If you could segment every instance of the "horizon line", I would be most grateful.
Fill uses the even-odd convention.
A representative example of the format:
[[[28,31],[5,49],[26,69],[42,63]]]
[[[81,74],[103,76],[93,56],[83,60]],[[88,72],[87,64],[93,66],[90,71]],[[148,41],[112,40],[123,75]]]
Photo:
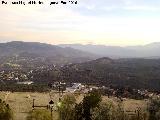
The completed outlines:
[[[114,47],[127,47],[142,46],[146,46],[152,44],[159,44],[160,42],[152,42],[145,44],[141,45],[143,44],[135,45],[123,45],[125,46],[121,45],[112,45],[102,44],[88,43],[66,43],[62,44],[64,43],[60,44],[56,44],[44,42],[38,41],[28,41],[18,40],[14,40],[12,41],[0,41],[0,43],[5,43],[18,42],[33,43],[39,43],[51,45],[58,45],[56,46],[63,45],[85,45],[83,46],[88,45],[93,45],[97,46],[95,45],[99,46]]]

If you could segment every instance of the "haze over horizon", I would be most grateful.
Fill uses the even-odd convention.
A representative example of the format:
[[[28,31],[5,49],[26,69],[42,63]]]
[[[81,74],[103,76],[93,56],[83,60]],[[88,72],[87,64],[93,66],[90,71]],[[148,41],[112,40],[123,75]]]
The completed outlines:
[[[93,46],[91,45],[96,46],[104,46],[108,47],[106,46],[111,47],[123,47],[121,48],[125,47],[123,48],[128,47],[141,47],[145,46],[152,45],[160,44],[160,42],[153,42],[145,44],[139,45],[127,45],[125,46],[121,45],[123,46],[119,45],[114,45],[100,44],[86,43],[72,43],[64,44],[66,43],[62,44],[64,43],[61,44],[57,43],[58,44],[53,43],[49,43],[42,41],[29,41],[17,40],[13,41],[15,40],[7,40],[3,41],[0,41],[0,43],[4,43],[15,42],[29,42],[46,44],[53,45],[61,46],[62,48],[63,44],[65,46],[66,45],[67,48],[67,45],[74,45],[72,46],[76,45],[80,45],[85,46],[89,45]]]
[[[53,0],[49,0],[43,5],[5,5],[0,4],[1,17],[0,22],[0,42],[18,41],[33,42],[37,42],[53,44],[93,44],[115,46],[127,46],[144,45],[149,44],[155,42],[160,42],[160,38],[159,34],[160,30],[160,7],[160,0],[111,0],[78,0],[78,5],[56,5],[50,7],[48,3]],[[9,2],[10,0],[6,0]],[[29,0],[22,0],[25,1]]]

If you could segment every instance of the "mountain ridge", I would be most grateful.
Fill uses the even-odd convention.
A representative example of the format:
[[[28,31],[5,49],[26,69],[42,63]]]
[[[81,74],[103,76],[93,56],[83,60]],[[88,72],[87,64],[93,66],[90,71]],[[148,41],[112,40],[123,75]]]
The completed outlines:
[[[13,42],[1,43],[0,44],[0,58],[5,57],[9,59],[12,59],[12,57],[17,57],[20,59],[35,59],[39,58],[43,60],[43,59],[47,59],[47,60],[59,62],[60,61],[63,63],[64,60],[64,63],[77,62],[83,62],[88,60],[92,60],[98,57],[95,57],[97,56],[88,52],[85,52],[71,48],[67,47],[68,48],[63,48],[55,45],[45,44],[46,43],[33,42],[29,42],[15,41],[11,41]]]
[[[104,57],[119,58],[135,58],[133,57],[138,58],[136,57],[141,58],[160,58],[160,53],[159,55],[157,51],[159,51],[160,49],[160,42],[154,42],[156,43],[151,43],[146,45],[138,46],[128,46],[124,47],[116,46],[97,45],[87,44],[88,45],[76,44],[61,44],[58,46],[65,47],[63,48],[68,47],[69,47],[83,51],[88,52],[99,55]]]

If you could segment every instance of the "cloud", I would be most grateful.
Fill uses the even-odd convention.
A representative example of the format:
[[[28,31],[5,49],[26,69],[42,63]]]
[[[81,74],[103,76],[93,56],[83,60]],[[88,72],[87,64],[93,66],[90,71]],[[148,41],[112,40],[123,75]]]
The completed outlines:
[[[25,5],[27,6],[19,5],[6,5],[0,6],[0,13],[1,17],[0,22],[0,40],[14,40],[37,41],[42,41],[50,43],[75,43],[73,42],[86,43],[90,42],[99,43],[110,43],[116,44],[116,40],[119,45],[119,40],[127,41],[122,44],[133,43],[136,41],[135,44],[141,42],[137,42],[138,40],[145,41],[152,41],[152,39],[159,39],[160,26],[159,22],[160,18],[158,5],[160,3],[156,0],[151,1],[147,0],[85,0],[78,0],[78,5],[60,5],[50,6],[49,3],[51,1],[47,1],[46,5]],[[133,42],[127,42],[128,41],[133,41]]]

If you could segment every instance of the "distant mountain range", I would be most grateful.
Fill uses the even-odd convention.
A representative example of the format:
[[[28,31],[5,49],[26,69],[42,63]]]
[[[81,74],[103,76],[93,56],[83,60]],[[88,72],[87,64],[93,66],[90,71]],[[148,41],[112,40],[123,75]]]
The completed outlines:
[[[143,59],[146,58],[160,58],[160,43],[153,43],[148,45],[142,46],[118,47],[114,46],[90,45],[61,45],[57,46],[48,44],[33,42],[20,42],[14,41],[12,42],[4,43],[0,43],[0,71],[6,70],[9,71],[20,70],[24,71],[33,70],[40,70],[42,74],[36,73],[37,77],[34,78],[35,81],[43,82],[45,81],[52,80],[54,75],[56,75],[58,69],[62,77],[67,82],[72,82],[93,83],[103,85],[128,86],[134,88],[140,88],[149,89],[160,90],[160,59]],[[50,72],[43,71],[44,68],[52,68],[52,65],[57,65],[56,70],[52,69],[46,69],[50,71]],[[122,59],[113,59],[109,57],[119,58],[121,57]],[[58,79],[55,76],[54,80]],[[142,58],[135,58],[140,57]],[[127,57],[123,58],[122,57]]]
[[[114,46],[96,45],[95,45],[87,44],[89,45],[75,44],[62,44],[58,46],[60,46],[66,48],[64,47],[69,47],[79,50],[92,53],[98,55],[102,57],[121,58],[136,58],[134,57],[143,58],[160,58],[160,53],[157,51],[160,51],[160,43],[156,42],[158,43],[152,43],[147,45],[141,46],[130,46],[126,47]]]
[[[63,48],[58,46],[47,44],[35,42],[26,42],[14,41],[12,42],[4,43],[0,43],[0,58],[4,58],[0,60],[0,63],[4,63],[5,61],[10,62],[14,60],[15,60],[15,56],[18,60],[15,61],[19,61],[26,60],[31,61],[38,60],[46,62],[46,63],[51,62],[55,64],[57,63],[62,64],[64,64],[72,62],[82,62],[95,59],[96,57],[97,59],[96,55],[86,52],[67,47]]]

